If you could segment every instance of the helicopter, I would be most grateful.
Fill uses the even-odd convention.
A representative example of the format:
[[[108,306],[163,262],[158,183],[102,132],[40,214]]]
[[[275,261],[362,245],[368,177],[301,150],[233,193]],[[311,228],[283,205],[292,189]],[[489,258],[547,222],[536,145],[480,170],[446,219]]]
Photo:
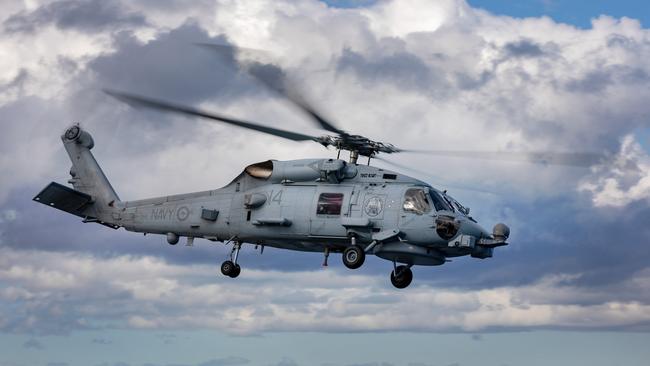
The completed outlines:
[[[486,230],[470,215],[470,211],[446,191],[402,173],[370,165],[371,158],[382,159],[377,155],[410,152],[448,156],[527,161],[536,163],[587,166],[595,163],[601,156],[589,153],[528,153],[516,155],[499,152],[435,151],[408,150],[339,129],[303,99],[289,93],[282,93],[330,135],[314,136],[220,115],[188,106],[120,91],[104,90],[110,95],[133,106],[145,107],[227,124],[294,141],[311,141],[337,150],[336,158],[318,158],[284,161],[268,160],[248,165],[228,185],[217,189],[137,200],[121,201],[91,152],[95,142],[90,133],[77,124],[66,129],[60,137],[71,161],[69,187],[53,181],[34,197],[35,201],[80,217],[84,223],[96,223],[115,229],[123,228],[132,232],[164,235],[170,245],[177,245],[181,238],[186,238],[186,246],[192,246],[196,238],[233,245],[229,256],[221,265],[221,273],[229,279],[240,276],[239,253],[244,244],[254,245],[262,254],[265,246],[298,251],[323,253],[325,267],[330,253],[340,253],[345,267],[358,270],[368,254],[393,262],[389,280],[398,290],[408,287],[413,279],[412,266],[438,266],[463,255],[481,259],[491,258],[496,248],[508,245],[510,228],[501,222],[494,225],[491,231]],[[350,152],[348,161],[340,158],[341,150]],[[368,157],[367,165],[359,163],[359,157]]]

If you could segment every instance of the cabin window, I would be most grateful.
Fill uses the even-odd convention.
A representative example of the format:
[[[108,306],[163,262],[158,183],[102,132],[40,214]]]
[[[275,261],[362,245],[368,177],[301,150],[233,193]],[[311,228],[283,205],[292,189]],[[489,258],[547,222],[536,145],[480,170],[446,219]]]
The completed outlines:
[[[411,188],[406,191],[403,206],[404,211],[409,212],[415,213],[419,215],[429,212],[431,209],[431,205],[428,197],[424,190],[419,188]]]
[[[317,207],[317,214],[322,215],[340,215],[343,202],[343,193],[322,193],[319,197]]]

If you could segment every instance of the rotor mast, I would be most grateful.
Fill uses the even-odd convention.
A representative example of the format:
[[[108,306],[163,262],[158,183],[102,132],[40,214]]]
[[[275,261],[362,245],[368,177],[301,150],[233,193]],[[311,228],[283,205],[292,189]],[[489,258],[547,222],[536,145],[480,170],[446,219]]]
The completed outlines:
[[[358,151],[354,150],[351,150],[350,152],[349,159],[349,163],[352,164],[357,164],[357,162],[359,155]]]

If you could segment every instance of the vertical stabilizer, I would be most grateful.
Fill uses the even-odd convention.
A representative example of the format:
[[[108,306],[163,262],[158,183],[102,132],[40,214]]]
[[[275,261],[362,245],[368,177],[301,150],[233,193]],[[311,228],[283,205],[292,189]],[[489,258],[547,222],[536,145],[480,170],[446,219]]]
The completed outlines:
[[[94,142],[92,136],[86,131],[76,125],[67,129],[61,137],[65,148],[72,162],[72,167],[70,171],[71,178],[69,181],[77,191],[87,194],[92,198],[92,208],[95,212],[96,217],[101,218],[106,218],[106,214],[113,210],[114,204],[119,201],[119,198],[92,154],[90,150],[94,147]]]

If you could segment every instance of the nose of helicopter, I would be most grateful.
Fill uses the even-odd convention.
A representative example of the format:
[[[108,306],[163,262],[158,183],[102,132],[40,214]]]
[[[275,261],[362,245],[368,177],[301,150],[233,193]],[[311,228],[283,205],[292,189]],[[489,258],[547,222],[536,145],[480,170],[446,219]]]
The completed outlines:
[[[475,237],[477,240],[484,237],[490,237],[491,235],[489,231],[474,221],[468,218],[461,215],[457,215],[457,221],[461,222],[460,229],[460,235],[467,235]]]
[[[509,227],[502,223],[499,223],[494,226],[491,233],[473,220],[466,218],[459,218],[460,226],[458,235],[449,242],[451,246],[459,247],[466,246],[471,248],[470,255],[475,258],[483,259],[492,257],[494,248],[507,245],[507,240],[510,233]]]
[[[492,247],[507,245],[506,241],[510,235],[510,229],[505,223],[497,223],[493,228],[491,232],[486,229],[471,219],[468,218],[461,215],[457,215],[456,220],[461,223],[459,231],[460,235],[466,235],[474,237],[478,245],[484,245]]]

